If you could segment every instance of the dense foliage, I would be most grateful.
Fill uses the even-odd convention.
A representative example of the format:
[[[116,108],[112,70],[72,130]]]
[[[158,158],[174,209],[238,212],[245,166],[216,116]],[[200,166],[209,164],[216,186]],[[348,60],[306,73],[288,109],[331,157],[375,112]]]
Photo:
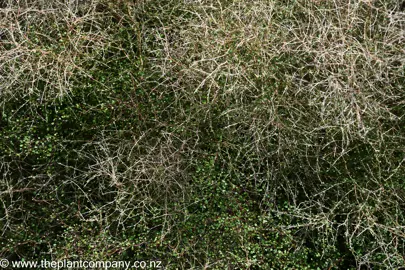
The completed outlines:
[[[65,259],[100,260],[161,260],[167,269],[399,269],[405,266],[405,151],[405,11],[398,1],[235,0],[231,1],[122,0],[34,1],[0,1],[0,196],[0,256],[13,260]]]

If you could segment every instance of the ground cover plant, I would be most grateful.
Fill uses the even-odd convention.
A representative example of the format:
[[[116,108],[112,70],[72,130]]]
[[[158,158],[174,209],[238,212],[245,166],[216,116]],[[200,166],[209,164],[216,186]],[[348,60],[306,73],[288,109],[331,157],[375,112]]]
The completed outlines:
[[[0,4],[0,257],[12,260],[134,260],[161,260],[166,269],[403,269],[405,265],[405,115],[405,4],[396,0],[329,1],[303,0],[196,0],[191,1],[169,0],[62,0],[56,1],[34,0],[15,1],[3,0]]]

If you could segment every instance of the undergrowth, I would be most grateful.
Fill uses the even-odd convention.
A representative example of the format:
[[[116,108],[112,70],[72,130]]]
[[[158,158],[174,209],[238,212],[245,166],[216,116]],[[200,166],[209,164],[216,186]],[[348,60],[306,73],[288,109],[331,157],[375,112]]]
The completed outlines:
[[[404,168],[405,12],[399,1],[346,1],[284,0],[220,1],[130,0],[42,1],[0,1],[0,215],[1,235],[0,255],[11,260],[67,259],[98,260],[161,260],[167,269],[400,269],[405,266]]]

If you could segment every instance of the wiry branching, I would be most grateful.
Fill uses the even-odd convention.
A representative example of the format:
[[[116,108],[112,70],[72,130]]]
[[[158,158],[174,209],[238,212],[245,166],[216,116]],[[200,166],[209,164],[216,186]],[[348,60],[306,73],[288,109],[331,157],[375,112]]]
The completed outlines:
[[[39,146],[37,135],[15,138],[7,133],[11,143],[0,146],[0,171],[2,175],[0,198],[2,229],[15,234],[31,216],[24,203],[27,197],[40,204],[56,205],[81,222],[98,224],[101,248],[112,249],[106,235],[132,229],[162,232],[153,242],[161,244],[180,222],[187,222],[191,215],[187,209],[201,202],[191,196],[199,183],[197,170],[204,160],[210,160],[209,180],[225,181],[237,197],[240,185],[258,213],[283,220],[275,230],[292,233],[295,240],[293,250],[298,251],[309,244],[319,251],[321,260],[337,250],[344,255],[330,266],[330,270],[343,260],[350,266],[394,269],[404,265],[405,237],[403,166],[405,83],[405,13],[397,1],[317,1],[313,0],[283,1],[264,0],[238,1],[109,1],[29,1],[0,5],[0,104],[5,118],[14,119],[19,109],[31,112],[21,118],[30,133],[36,134],[36,123],[28,117],[38,115],[50,123],[57,110],[69,112],[69,120],[57,119],[51,125],[62,123],[58,132],[46,132],[47,143],[60,137],[57,147],[70,149],[66,158],[54,159],[50,149],[48,158],[29,159]],[[225,259],[211,258],[209,250],[198,250],[203,239],[189,241],[191,253],[182,267],[223,267],[238,256],[230,252]],[[71,100],[75,108],[54,105],[48,118],[38,104],[58,104],[57,100]],[[63,235],[77,240],[80,230],[59,220],[55,227],[70,228]],[[72,128],[76,115],[81,115],[88,127]],[[246,256],[243,266],[255,265],[246,248]],[[110,130],[96,130],[100,120]],[[36,198],[48,191],[54,198]],[[180,233],[175,237],[177,245],[184,242]],[[93,89],[94,93],[81,93],[79,89]],[[62,172],[48,169],[56,163]],[[18,109],[8,105],[17,100]],[[16,137],[25,132],[15,129]],[[123,253],[124,246],[113,251]],[[178,247],[168,246],[177,253]],[[240,234],[241,243],[247,240]]]

